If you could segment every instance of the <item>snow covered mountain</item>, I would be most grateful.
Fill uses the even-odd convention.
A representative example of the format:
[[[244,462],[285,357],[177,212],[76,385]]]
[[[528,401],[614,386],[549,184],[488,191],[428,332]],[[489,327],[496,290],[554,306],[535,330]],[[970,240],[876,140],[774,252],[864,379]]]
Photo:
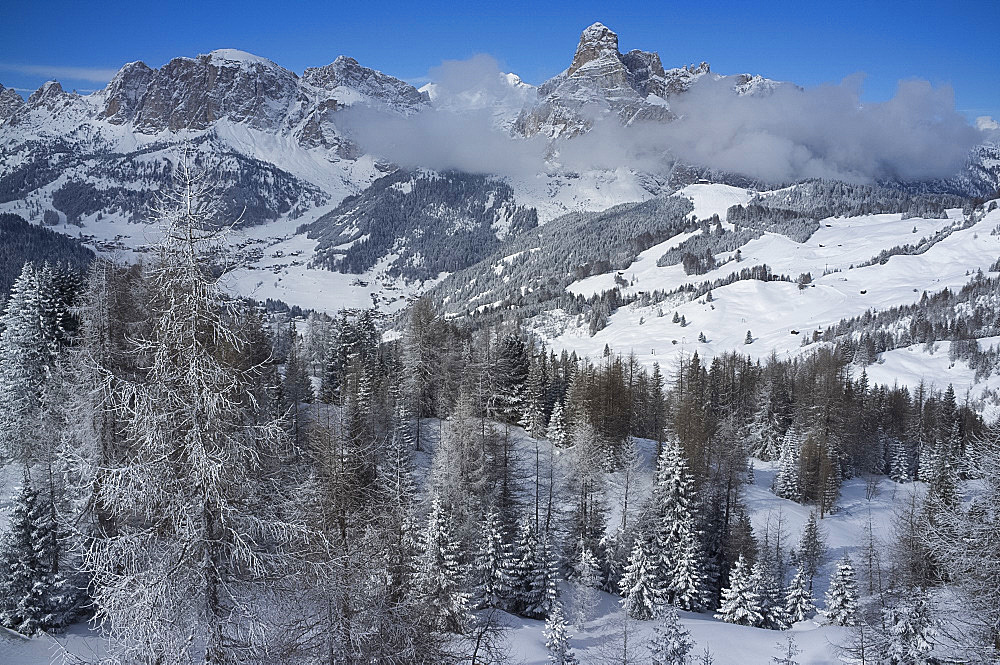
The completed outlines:
[[[399,293],[416,294],[444,273],[466,270],[528,227],[510,220],[531,217],[543,225],[566,214],[597,213],[621,204],[646,202],[702,179],[767,190],[767,183],[733,173],[626,151],[604,160],[602,150],[616,151],[615,140],[590,136],[597,125],[677,127],[688,96],[715,89],[734,99],[792,95],[797,87],[755,75],[720,76],[705,63],[666,69],[656,52],[619,50],[617,33],[597,22],[583,31],[569,68],[535,89],[513,74],[476,66],[451,80],[444,76],[420,89],[344,56],[300,75],[262,57],[232,49],[173,59],[156,70],[141,62],[126,63],[105,89],[86,96],[64,90],[57,81],[47,82],[25,100],[11,89],[0,87],[0,209],[79,237],[97,251],[129,257],[151,241],[144,222],[159,191],[168,186],[181,152],[189,152],[214,181],[225,219],[241,219],[241,247],[250,269],[240,283],[258,295],[324,309],[381,298],[402,306]],[[441,114],[445,128],[454,119],[487,117],[494,152],[508,149],[518,155],[500,177],[489,169],[499,155],[488,154],[468,177],[452,172],[441,180],[425,169],[405,169],[387,191],[385,177],[400,168],[392,159],[370,152],[352,136],[350,118],[369,117],[366,112],[405,123]],[[1000,186],[1000,147],[986,143],[972,153],[967,170],[951,179],[904,184],[908,192],[989,195]],[[426,206],[423,183],[478,182],[484,189],[407,219],[406,224],[386,224],[387,210]],[[433,271],[427,252],[435,235],[451,238],[456,221],[483,232],[485,241]],[[477,135],[457,136],[457,149],[482,154]],[[360,262],[346,259],[376,246],[379,251]],[[635,234],[620,241],[645,249]]]

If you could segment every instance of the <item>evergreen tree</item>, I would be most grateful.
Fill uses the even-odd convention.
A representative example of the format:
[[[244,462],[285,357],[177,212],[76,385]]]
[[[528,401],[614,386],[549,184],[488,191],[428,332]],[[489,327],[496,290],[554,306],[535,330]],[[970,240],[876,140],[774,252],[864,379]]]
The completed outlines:
[[[781,450],[779,458],[779,469],[775,477],[772,489],[776,496],[798,502],[801,498],[799,471],[800,457],[800,449],[802,442],[802,437],[796,430],[790,429],[787,433],[781,445]]]
[[[559,448],[563,448],[569,445],[569,436],[567,430],[562,402],[557,401],[554,406],[550,417],[546,433],[546,437],[551,444]]]
[[[680,545],[677,550],[677,557],[673,568],[669,590],[672,596],[672,603],[682,609],[690,611],[699,611],[705,606],[705,575],[703,571],[703,559],[700,544],[692,530],[693,520],[689,520],[684,523],[679,535],[679,541]]]
[[[690,638],[690,633],[681,625],[676,609],[670,605],[666,605],[658,611],[657,622],[654,632],[649,644],[650,658],[649,665],[686,665],[689,661],[689,655],[694,645]]]
[[[785,598],[785,609],[791,623],[803,621],[809,618],[815,612],[815,603],[811,592],[808,587],[804,571],[800,568],[796,573],[787,591]]]
[[[858,609],[858,592],[855,572],[849,557],[845,556],[838,564],[825,597],[826,606],[823,613],[833,625],[852,626],[856,624]]]
[[[814,578],[823,562],[826,555],[825,537],[823,531],[818,522],[816,512],[811,511],[803,530],[799,543],[797,554],[800,569],[808,581],[808,590],[812,591]]]
[[[555,603],[547,617],[543,634],[546,639],[546,647],[549,653],[549,661],[555,665],[580,665],[569,645],[570,637],[566,620],[560,603]]]
[[[785,600],[781,582],[772,561],[762,557],[755,563],[753,576],[757,584],[757,593],[762,618],[761,627],[776,630],[783,630],[787,628],[790,622],[785,606]]]
[[[663,601],[663,593],[658,583],[655,566],[646,544],[641,538],[637,538],[634,545],[627,565],[618,586],[622,597],[621,604],[631,618],[646,620],[653,618]]]
[[[721,606],[715,617],[726,622],[749,626],[761,626],[763,619],[760,604],[760,600],[756,590],[757,584],[750,565],[746,561],[741,553],[730,573],[730,585],[723,590]]]
[[[557,597],[557,583],[555,561],[547,542],[540,538],[532,518],[525,518],[521,526],[519,539],[516,549],[516,559],[514,579],[512,608],[516,613],[529,618],[541,618],[546,617]]]
[[[431,618],[433,624],[441,630],[458,633],[464,632],[471,620],[468,604],[470,596],[463,590],[465,581],[460,560],[460,545],[452,538],[449,519],[440,500],[434,497],[422,540],[422,552],[418,561],[416,585],[418,596]]]
[[[545,389],[541,361],[532,362],[523,388],[521,399],[523,411],[519,424],[523,427],[528,435],[536,439],[543,437],[546,433],[546,426],[544,396]]]
[[[576,625],[580,628],[592,617],[600,597],[600,569],[598,561],[589,548],[581,541],[579,545],[579,557],[574,566],[572,579],[573,599],[573,612]]]
[[[32,433],[36,426],[41,400],[42,387],[53,359],[52,331],[46,329],[44,284],[39,273],[31,263],[26,263],[13,286],[0,321],[0,461],[17,459],[29,464],[36,452],[32,448]]]
[[[23,483],[13,498],[9,529],[0,542],[0,624],[28,636],[38,632],[64,626],[71,620],[77,595],[69,583],[59,572],[58,534],[52,503],[32,487],[26,471]]]
[[[477,596],[479,605],[483,607],[504,608],[511,594],[513,565],[510,545],[505,540],[499,515],[492,510],[484,517],[479,551],[475,563],[478,580]]]
[[[908,597],[901,598],[897,604],[883,608],[883,624],[885,628],[881,648],[881,665],[934,665],[939,662],[932,654],[937,629],[925,595],[919,590],[914,589]]]

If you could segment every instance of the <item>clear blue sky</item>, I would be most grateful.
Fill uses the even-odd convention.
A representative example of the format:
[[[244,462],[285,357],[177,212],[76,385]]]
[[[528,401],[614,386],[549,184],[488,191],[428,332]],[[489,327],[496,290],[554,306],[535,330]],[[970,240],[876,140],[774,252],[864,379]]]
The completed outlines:
[[[528,82],[538,83],[568,66],[581,30],[598,19],[619,33],[622,51],[634,48],[658,51],[666,67],[707,60],[718,73],[750,72],[807,86],[836,81],[855,72],[866,72],[865,99],[876,101],[890,97],[899,79],[916,77],[953,85],[958,109],[971,118],[987,114],[1000,118],[1000,0],[806,2],[664,1],[623,3],[619,1],[527,2],[520,0],[472,0],[450,3],[428,0],[401,2],[326,0],[303,2],[218,1],[188,2],[1,0],[0,5],[0,84],[32,90],[50,77],[80,91],[98,88],[123,63],[139,59],[157,68],[173,57],[230,47],[257,53],[299,73],[306,67],[326,64],[341,54],[353,56],[363,64],[415,82],[441,61],[487,52]]]

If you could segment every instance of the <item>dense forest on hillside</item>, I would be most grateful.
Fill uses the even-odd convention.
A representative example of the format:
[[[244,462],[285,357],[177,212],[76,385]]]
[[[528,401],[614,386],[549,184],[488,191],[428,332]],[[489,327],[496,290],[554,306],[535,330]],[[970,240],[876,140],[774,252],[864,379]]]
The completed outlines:
[[[98,261],[85,271],[25,263],[0,318],[0,454],[23,478],[0,552],[0,623],[27,636],[89,617],[105,632],[114,655],[125,662],[447,663],[503,661],[500,611],[545,621],[553,662],[573,662],[565,631],[591,609],[598,589],[615,594],[630,621],[657,621],[658,644],[622,646],[620,662],[643,662],[682,632],[672,607],[758,628],[782,629],[809,616],[852,628],[855,645],[881,662],[934,662],[892,659],[897,654],[925,654],[943,617],[928,616],[926,598],[947,589],[968,611],[946,619],[964,632],[961,644],[948,643],[964,662],[990,662],[1000,640],[996,500],[1000,493],[1000,425],[986,422],[951,388],[942,391],[873,385],[844,345],[825,344],[799,359],[758,361],[735,353],[648,369],[609,348],[599,359],[554,353],[524,335],[513,320],[475,328],[440,315],[429,298],[415,302],[397,336],[382,336],[387,321],[374,309],[301,317],[226,296],[215,279],[220,238],[210,202],[185,197],[165,220],[171,232],[149,264],[129,267]],[[886,476],[900,483],[923,482],[923,499],[899,519],[895,540],[870,546],[879,556],[838,562],[818,616],[812,584],[825,557],[823,520],[837,512],[841,486],[848,479]],[[757,460],[777,462],[773,494],[813,508],[809,525],[796,543],[778,526],[754,529],[744,499]],[[646,474],[639,443],[652,445],[655,469]]]

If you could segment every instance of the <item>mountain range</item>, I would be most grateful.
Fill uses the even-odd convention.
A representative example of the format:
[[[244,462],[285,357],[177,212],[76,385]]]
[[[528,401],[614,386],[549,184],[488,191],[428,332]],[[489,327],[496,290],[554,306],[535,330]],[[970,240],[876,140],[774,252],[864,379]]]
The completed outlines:
[[[763,192],[810,179],[777,180],[682,158],[658,146],[659,132],[680,132],[706,100],[735,100],[734,110],[754,110],[739,99],[793,107],[805,92],[796,85],[749,74],[722,76],[703,63],[666,69],[657,53],[637,50],[621,53],[617,34],[599,22],[584,30],[567,69],[535,88],[513,74],[488,70],[474,82],[435,81],[419,88],[346,57],[298,74],[264,58],[230,48],[172,60],[156,70],[141,62],[127,63],[103,90],[81,96],[49,81],[24,100],[13,90],[0,87],[0,209],[76,236],[98,251],[129,257],[141,253],[150,239],[149,213],[183,152],[189,153],[212,181],[225,220],[240,219],[240,247],[251,268],[240,284],[261,295],[328,309],[380,298],[396,306],[448,275],[473,266],[517,236],[568,214],[592,213],[668,195],[691,183],[712,181]],[[971,149],[965,168],[951,176],[877,183],[914,194],[988,196],[1000,188],[1000,147],[985,140]],[[330,298],[302,297],[301,289],[315,291],[320,283]],[[430,136],[404,150],[399,146],[425,129]],[[612,159],[603,159],[629,140],[638,145]],[[431,159],[433,152],[471,158]]]

